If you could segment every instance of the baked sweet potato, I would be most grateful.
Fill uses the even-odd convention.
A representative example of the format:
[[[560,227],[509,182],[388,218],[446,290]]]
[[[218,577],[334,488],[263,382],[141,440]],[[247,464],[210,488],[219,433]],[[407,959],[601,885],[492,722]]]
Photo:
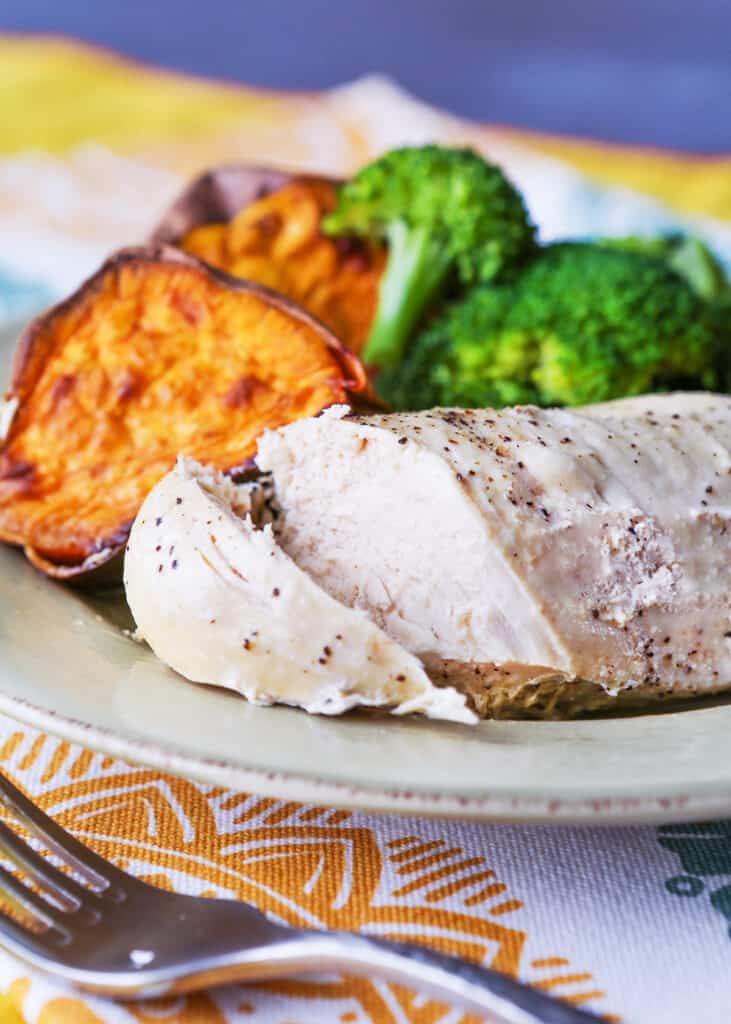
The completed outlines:
[[[352,239],[328,239],[320,233],[321,218],[334,207],[336,182],[324,178],[286,175],[281,172],[245,167],[229,167],[211,171],[194,182],[169,210],[152,238],[175,246],[238,277],[257,281],[297,301],[320,319],[354,352],[362,350],[375,312],[378,287],[385,260],[385,252]]]
[[[224,470],[240,471],[254,454],[259,433],[368,392],[364,367],[323,324],[289,300],[257,284],[230,277],[171,247],[151,246],[117,252],[75,294],[29,324],[19,340],[3,417],[5,438],[0,440],[0,539],[23,546],[33,562],[52,576],[72,578],[107,564],[124,545],[130,526],[145,495],[182,452]]]

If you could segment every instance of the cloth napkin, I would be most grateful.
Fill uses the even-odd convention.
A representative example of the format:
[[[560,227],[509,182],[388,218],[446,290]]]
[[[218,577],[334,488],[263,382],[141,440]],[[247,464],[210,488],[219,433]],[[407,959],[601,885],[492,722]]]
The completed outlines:
[[[731,822],[627,828],[515,827],[366,815],[251,796],[129,765],[0,717],[0,767],[64,826],[124,869],[168,890],[245,899],[293,924],[348,929],[419,942],[493,966],[611,1020],[632,1024],[726,1024],[731,1017]],[[61,40],[0,36],[0,321],[16,322],[70,290],[113,248],[142,240],[184,181],[201,168],[224,161],[246,160],[346,174],[365,159],[395,144],[433,140],[474,145],[502,164],[523,190],[544,238],[686,227],[707,238],[731,266],[731,158],[704,159],[536,136],[466,123],[422,105],[382,78],[370,77],[325,94],[282,94],[228,87],[135,66],[106,53]],[[74,993],[0,953],[0,1023],[55,1024],[466,1024],[465,1014],[395,985],[332,975],[125,1005]]]

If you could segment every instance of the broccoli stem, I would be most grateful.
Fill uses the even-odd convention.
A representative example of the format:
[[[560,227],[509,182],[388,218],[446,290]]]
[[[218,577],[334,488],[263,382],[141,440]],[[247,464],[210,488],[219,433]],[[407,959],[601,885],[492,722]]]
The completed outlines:
[[[706,245],[695,237],[685,237],[670,254],[667,261],[670,267],[685,278],[698,295],[707,300],[712,300],[723,294],[727,287],[726,276],[721,266]]]
[[[450,264],[444,253],[435,250],[429,230],[422,228],[411,228],[401,221],[395,221],[389,227],[387,234],[389,253],[386,268],[380,283],[377,311],[363,353],[364,361],[381,369],[393,369],[398,366],[404,355],[409,338],[429,303],[445,279]]]

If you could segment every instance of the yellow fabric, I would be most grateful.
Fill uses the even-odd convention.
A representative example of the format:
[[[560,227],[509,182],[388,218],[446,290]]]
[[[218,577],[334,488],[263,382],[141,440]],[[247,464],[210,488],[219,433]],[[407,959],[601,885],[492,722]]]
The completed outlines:
[[[35,147],[60,154],[91,138],[127,153],[140,152],[186,171],[198,163],[195,142],[204,140],[213,155],[239,156],[243,129],[270,135],[276,127],[283,132],[308,104],[306,94],[275,93],[208,81],[145,67],[100,49],[61,38],[0,36],[0,153],[12,153]],[[593,178],[650,193],[680,210],[731,220],[731,156],[708,157],[627,147],[492,128],[493,137],[514,140],[532,149],[561,159]],[[358,125],[346,126],[356,153],[358,148]],[[227,130],[237,128],[236,135],[221,145]],[[177,153],[161,143],[179,142]]]
[[[266,118],[277,103],[276,97],[248,89],[215,84],[141,67],[107,52],[61,39],[0,37],[0,154],[38,148],[61,154],[89,138],[126,151],[159,140],[162,134],[168,139],[204,132],[209,134],[240,118]]]
[[[655,149],[635,148],[524,133],[510,133],[514,137],[545,154],[562,160],[597,181],[628,187],[654,196],[679,211],[704,215],[731,221],[731,156],[699,156]]]
[[[0,995],[0,1024],[23,1024],[23,1020],[17,1008],[9,996]]]

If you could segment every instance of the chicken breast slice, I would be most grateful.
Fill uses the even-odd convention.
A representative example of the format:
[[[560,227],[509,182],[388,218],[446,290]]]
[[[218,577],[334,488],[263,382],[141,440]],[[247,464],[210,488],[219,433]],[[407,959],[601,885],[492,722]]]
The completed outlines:
[[[262,436],[257,464],[272,475],[282,515],[279,542],[301,569],[342,604],[363,610],[376,625],[428,665],[432,674],[453,679],[474,695],[479,689],[465,685],[465,671],[484,672],[483,689],[492,689],[503,672],[519,682],[593,680],[607,695],[634,688],[687,695],[731,686],[731,397],[707,394],[675,394],[625,400],[577,410],[514,408],[498,411],[448,409],[353,418],[340,408]]]
[[[127,598],[139,630],[161,660],[190,680],[232,688],[257,704],[286,703],[317,713],[338,714],[356,705],[386,706],[398,714],[414,712],[459,722],[477,721],[462,695],[450,687],[435,687],[418,659],[381,630],[361,611],[344,606],[327,593],[279,547],[272,526],[266,488],[256,484],[236,485],[222,475],[181,457],[173,470],[149,494],[133,526],[125,558],[125,583]]]

